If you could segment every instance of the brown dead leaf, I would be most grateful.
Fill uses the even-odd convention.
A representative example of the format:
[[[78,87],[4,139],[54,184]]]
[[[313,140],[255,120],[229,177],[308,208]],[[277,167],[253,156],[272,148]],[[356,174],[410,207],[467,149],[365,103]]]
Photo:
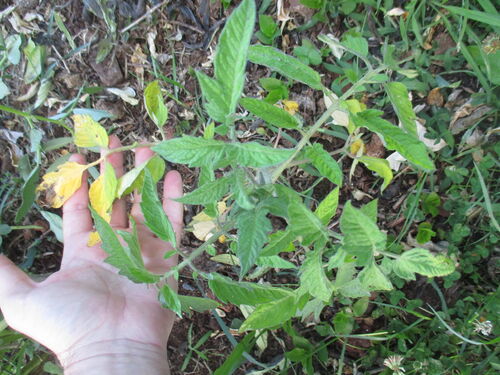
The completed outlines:
[[[427,104],[430,105],[441,107],[444,103],[444,99],[439,87],[436,87],[430,91],[427,97]]]
[[[434,39],[435,45],[436,43],[436,49],[434,52],[435,55],[441,55],[448,51],[451,48],[455,48],[456,44],[447,32],[442,32],[438,34],[437,34],[435,38]],[[455,52],[452,54],[456,54],[456,50]]]
[[[379,158],[383,158],[385,154],[385,148],[383,143],[379,136],[375,134],[372,134],[371,140],[366,145],[365,151],[367,156],[369,156]]]
[[[468,102],[459,107],[455,112],[451,121],[449,128],[453,135],[459,134],[460,133],[476,123],[477,121],[491,110],[491,107],[485,106],[487,105],[473,106],[468,100]]]
[[[134,71],[138,77],[139,83],[141,88],[145,87],[144,86],[144,67],[147,63],[147,57],[144,53],[140,44],[138,42],[135,47],[133,55],[131,57],[131,62]]]

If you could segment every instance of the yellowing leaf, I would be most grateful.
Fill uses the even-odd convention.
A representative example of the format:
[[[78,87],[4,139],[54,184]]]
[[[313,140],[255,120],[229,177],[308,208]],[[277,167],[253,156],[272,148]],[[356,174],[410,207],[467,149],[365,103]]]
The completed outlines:
[[[89,234],[88,242],[87,240],[87,245],[88,247],[92,247],[96,245],[101,242],[100,236],[99,236],[98,232],[94,231]]]
[[[282,100],[283,106],[284,106],[284,110],[293,115],[297,112],[299,108],[299,104],[295,101],[289,100]]]
[[[364,152],[365,147],[363,141],[360,139],[356,139],[350,146],[350,150],[351,154],[358,156],[362,155]]]
[[[105,129],[97,122],[93,120],[91,116],[85,115],[74,115],[72,117],[74,124],[74,128],[75,132],[74,137],[74,142],[77,146],[82,147],[93,147],[98,146],[104,148],[108,146],[108,136]]]
[[[112,164],[106,163],[104,171],[91,185],[89,191],[89,196],[91,207],[102,217],[108,222],[110,221],[110,215],[109,210],[110,210],[116,195],[117,184],[117,180]]]
[[[202,241],[206,241],[212,236],[212,232],[216,227],[216,222],[215,218],[208,215],[202,211],[194,217],[190,224],[192,226],[195,237]],[[226,210],[226,204],[222,201],[217,204],[219,215],[222,215]],[[222,235],[219,240],[222,244],[224,240],[225,242],[225,237],[222,242],[221,239]]]
[[[381,190],[383,191],[389,184],[393,178],[393,174],[389,163],[387,160],[373,157],[363,156],[357,159],[364,164],[367,168],[375,172],[384,179],[384,181]]]
[[[45,174],[42,182],[37,189],[37,191],[45,191],[46,200],[52,207],[57,208],[61,207],[73,194],[81,185],[83,172],[88,168],[88,166],[73,162],[67,162],[58,167],[56,171]]]

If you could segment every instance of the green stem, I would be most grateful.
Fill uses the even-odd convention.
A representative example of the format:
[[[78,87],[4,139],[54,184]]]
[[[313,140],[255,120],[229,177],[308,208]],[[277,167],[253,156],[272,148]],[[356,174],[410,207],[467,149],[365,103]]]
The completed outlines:
[[[73,130],[67,126],[64,122],[60,120],[56,120],[37,115],[32,114],[12,108],[7,106],[1,105],[0,106],[0,110],[3,111],[17,115],[21,116],[27,119],[35,119],[39,121],[43,121],[59,125],[63,127],[70,132],[73,133]]]
[[[388,252],[382,251],[378,251],[376,252],[382,255],[386,256],[393,259],[399,259],[400,257],[399,255]]]
[[[10,229],[13,230],[25,230],[30,229],[39,230],[43,230],[46,228],[36,225],[27,225],[23,226],[10,226]]]
[[[330,117],[334,111],[340,109],[339,103],[347,99],[361,86],[371,79],[375,75],[388,68],[385,65],[370,71],[358,81],[352,85],[350,89],[345,92],[338,100],[329,95],[333,102],[332,104],[304,135],[295,148],[293,154],[274,171],[272,178],[273,183],[276,182],[286,168],[288,168],[295,158],[307,144],[309,140]]]

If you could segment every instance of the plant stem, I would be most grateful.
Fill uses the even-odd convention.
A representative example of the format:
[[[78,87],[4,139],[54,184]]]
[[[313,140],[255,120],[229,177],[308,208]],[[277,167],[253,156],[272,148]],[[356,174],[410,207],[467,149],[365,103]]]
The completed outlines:
[[[25,230],[29,229],[40,230],[44,230],[45,228],[41,226],[35,225],[26,225],[24,226],[10,226],[10,229],[13,230]]]
[[[157,143],[143,143],[139,144],[138,142],[135,142],[130,145],[120,147],[106,150],[100,158],[95,161],[88,164],[87,165],[87,169],[97,165],[104,161],[109,155],[119,152],[127,151],[132,150],[139,147],[151,147],[157,145]]]
[[[277,167],[277,168],[273,173],[272,179],[273,183],[276,182],[286,168],[288,168],[295,158],[307,144],[309,140],[330,117],[334,111],[340,109],[339,103],[347,99],[356,91],[359,86],[361,86],[375,75],[388,68],[384,65],[376,69],[370,71],[357,82],[352,85],[350,89],[345,92],[338,100],[330,96],[331,99],[334,99],[332,104],[304,135],[296,146],[292,155],[287,160]]]

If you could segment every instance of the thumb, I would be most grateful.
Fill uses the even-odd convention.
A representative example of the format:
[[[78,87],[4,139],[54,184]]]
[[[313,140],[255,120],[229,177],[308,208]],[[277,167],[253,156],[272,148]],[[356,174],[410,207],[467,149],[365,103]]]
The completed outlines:
[[[3,255],[0,255],[0,307],[3,307],[8,297],[14,294],[26,292],[34,286],[34,282],[10,260]]]

